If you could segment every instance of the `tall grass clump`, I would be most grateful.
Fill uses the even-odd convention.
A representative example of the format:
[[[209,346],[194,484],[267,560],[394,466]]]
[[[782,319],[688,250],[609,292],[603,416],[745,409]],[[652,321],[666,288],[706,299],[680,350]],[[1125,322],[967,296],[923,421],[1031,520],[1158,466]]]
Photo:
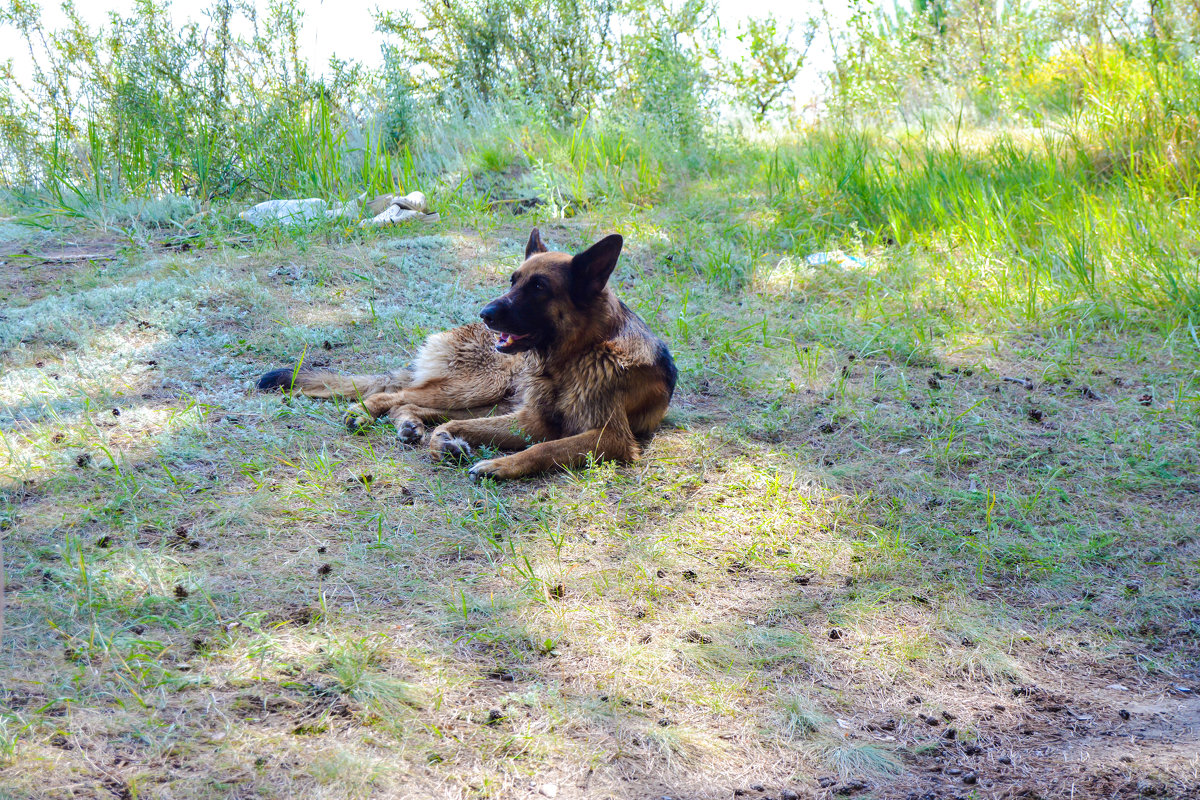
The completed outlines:
[[[854,235],[867,247],[912,246],[936,255],[940,268],[928,278],[934,281],[971,281],[961,287],[963,297],[988,298],[996,305],[1030,319],[1089,305],[1144,310],[1185,318],[1200,310],[1196,209],[1153,174],[1144,178],[1132,162],[1119,173],[1099,172],[1070,138],[1051,135],[1020,141],[1002,133],[965,142],[953,134],[941,137],[931,132],[893,136],[835,128],[812,133],[796,143],[776,147],[766,159],[760,178],[785,227],[806,233],[812,243]],[[984,276],[958,268],[982,259],[989,265]]]
[[[375,112],[386,83],[347,63],[336,64],[329,75],[316,79],[300,56],[297,42],[301,15],[294,2],[274,3],[262,16],[228,0],[217,0],[204,11],[205,23],[194,21],[175,26],[164,2],[138,0],[130,16],[112,15],[106,28],[94,31],[68,4],[66,28],[49,31],[37,3],[13,2],[3,9],[0,21],[16,28],[28,43],[32,77],[23,83],[10,74],[0,99],[0,125],[9,135],[0,138],[0,179],[10,188],[46,192],[60,206],[75,208],[126,196],[184,195],[204,202],[221,197],[358,193],[363,182],[389,188],[399,167],[394,161],[406,135],[393,104],[385,128]],[[234,32],[241,27],[253,31],[248,37]]]
[[[1200,311],[1200,275],[1195,198],[1200,167],[1200,70],[1192,54],[1200,29],[1200,16],[1170,4],[1157,5],[1144,26],[1115,23],[1121,9],[1099,5],[1086,14],[1002,4],[949,10],[942,4],[922,4],[853,19],[857,45],[836,61],[829,114],[791,140],[774,144],[763,155],[758,180],[784,227],[811,247],[831,241],[853,242],[870,248],[911,247],[939,265],[927,277],[976,310],[1033,320],[1086,313],[1119,320],[1141,315],[1170,324],[1194,319]]]

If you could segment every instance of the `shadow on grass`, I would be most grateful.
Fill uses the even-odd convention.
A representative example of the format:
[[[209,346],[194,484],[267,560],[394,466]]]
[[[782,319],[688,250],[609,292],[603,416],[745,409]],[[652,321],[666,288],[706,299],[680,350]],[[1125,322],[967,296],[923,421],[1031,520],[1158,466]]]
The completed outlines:
[[[1071,506],[1071,484],[1045,454],[1044,429],[1027,429],[1026,394],[982,404],[996,377],[936,378],[933,363],[894,363],[885,353],[833,366],[846,331],[828,330],[812,393],[764,390],[745,377],[754,358],[794,379],[753,336],[721,342],[716,311],[678,346],[681,363],[691,364],[671,419],[638,465],[595,468],[500,486],[471,486],[464,473],[397,444],[385,425],[353,438],[341,430],[338,405],[247,394],[237,380],[272,366],[279,333],[266,320],[245,322],[240,351],[221,362],[225,340],[174,334],[139,355],[161,366],[126,385],[80,385],[81,402],[23,397],[6,405],[9,485],[2,492],[11,593],[0,736],[0,786],[12,796],[66,796],[71,792],[384,796],[512,796],[554,782],[562,795],[716,797],[762,785],[764,797],[796,792],[954,793],[1064,787],[1076,781],[1118,796],[1141,782],[1187,792],[1186,752],[1197,741],[1186,697],[1172,691],[1195,672],[1194,587],[1183,571],[1195,538],[1154,539],[1196,516],[1161,477],[1137,486],[1137,503],[1106,496]],[[1076,485],[1093,489],[1133,469],[1097,444],[1113,430],[1084,416],[1084,398],[1037,395],[1069,431],[1051,442],[1059,459],[1114,458],[1112,472],[1075,472]],[[276,303],[330,314],[382,287],[403,289],[407,275],[381,272],[372,283],[271,284]],[[396,305],[395,319],[360,318],[321,358],[340,368],[378,350],[377,340],[421,312]],[[1142,434],[1173,449],[1163,463],[1188,470],[1174,418]],[[173,394],[163,386],[214,363],[212,384]],[[1109,416],[1122,424],[1141,411],[1113,405]],[[257,282],[266,269],[253,265],[238,279]],[[791,308],[782,305],[767,322],[781,327]]]

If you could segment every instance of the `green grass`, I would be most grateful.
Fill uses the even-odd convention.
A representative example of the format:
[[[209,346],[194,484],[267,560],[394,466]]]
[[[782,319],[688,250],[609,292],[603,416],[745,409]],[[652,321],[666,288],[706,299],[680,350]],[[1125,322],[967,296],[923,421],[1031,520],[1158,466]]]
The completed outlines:
[[[687,52],[615,70],[595,112],[560,128],[535,109],[542,97],[417,96],[399,66],[380,77],[341,63],[318,80],[297,57],[295,9],[273,6],[250,42],[230,33],[215,5],[212,29],[173,25],[147,3],[131,18],[51,36],[32,6],[3,15],[33,41],[45,75],[74,74],[90,93],[82,99],[50,83],[0,90],[0,531],[7,585],[0,671],[0,797],[517,797],[554,783],[563,797],[782,797],[785,791],[882,797],[1020,794],[1075,795],[1191,797],[1200,792],[1194,749],[1200,657],[1200,279],[1196,75],[1171,38],[1054,49],[1035,12],[994,30],[983,71],[948,74],[915,16],[859,51],[841,61],[830,108],[820,123],[753,133],[715,125],[682,139],[702,118]],[[376,424],[355,437],[342,427],[345,404],[254,393],[259,373],[295,361],[336,369],[379,372],[405,365],[428,334],[468,321],[504,287],[535,224],[553,249],[576,250],[615,230],[627,244],[612,286],[671,345],[681,376],[670,414],[642,459],[482,487]],[[422,190],[441,222],[379,231],[342,223],[249,230],[236,213],[265,196],[343,198]],[[949,113],[901,97],[950,89],[971,102]],[[612,52],[642,58],[644,29]],[[1082,17],[1062,23],[1063,41],[1089,30]],[[937,36],[975,53],[959,26]],[[637,24],[690,25],[644,12]]]
[[[1196,337],[1196,246],[1191,206],[1150,185],[1100,179],[1058,145],[978,132],[970,148],[953,139],[819,131],[791,142],[713,144],[705,173],[687,170],[649,133],[585,123],[562,132],[497,116],[493,127],[445,132],[442,166],[398,155],[377,174],[429,193],[442,223],[376,232],[340,225],[250,232],[237,226],[235,203],[196,217],[170,205],[87,201],[76,214],[24,213],[30,227],[4,227],[0,339],[0,509],[9,582],[0,719],[0,792],[18,797],[107,792],[132,796],[509,796],[548,782],[599,796],[726,795],[733,789],[869,785],[881,797],[922,787],[930,766],[967,765],[1001,788],[1018,781],[992,758],[1003,751],[1036,762],[1049,788],[1077,780],[1061,763],[1035,761],[1062,733],[1062,708],[1093,723],[1070,732],[1095,781],[1142,778],[1182,797],[1196,783],[1183,728],[1168,727],[1151,764],[1126,766],[1141,750],[1100,745],[1132,733],[1111,711],[1195,680],[1200,462],[1200,345]],[[340,403],[254,394],[257,374],[295,359],[336,369],[385,370],[404,364],[427,334],[468,321],[505,283],[535,223],[553,248],[574,250],[615,229],[628,243],[612,285],[670,344],[682,373],[671,415],[639,464],[603,465],[511,484],[474,486],[460,469],[399,445],[385,424],[347,435]],[[319,147],[305,181],[326,187],[349,176]],[[838,248],[855,258],[809,262],[810,253]],[[69,248],[103,255],[91,261],[60,257]],[[540,198],[516,209],[498,199]]]
[[[560,222],[457,208],[436,230],[265,235],[244,245],[211,219],[188,253],[165,253],[152,242],[123,244],[116,260],[11,274],[0,384],[8,604],[0,785],[10,796],[65,796],[73,785],[144,795],[384,796],[410,790],[449,796],[506,796],[534,782],[570,786],[590,773],[590,792],[639,795],[648,785],[701,793],[756,785],[817,787],[817,777],[906,787],[925,759],[955,757],[918,716],[951,711],[960,730],[991,748],[1035,747],[1055,729],[1052,715],[1011,694],[1019,685],[1070,686],[1078,714],[1114,701],[1095,686],[1164,687],[1186,681],[1196,665],[1197,398],[1200,355],[1177,311],[1032,321],[946,282],[928,280],[934,253],[908,245],[862,247],[867,265],[803,265],[804,243],[788,241],[764,188],[730,179],[689,184],[690,200],[648,212],[607,202]],[[464,321],[501,286],[535,220],[555,247],[578,248],[604,230],[623,229],[629,245],[614,283],[625,300],[669,340],[682,371],[674,409],[643,461],[482,488],[376,427],[360,438],[344,433],[337,404],[254,394],[254,376],[300,355],[335,368],[387,369],[403,362],[425,334]],[[1185,762],[1164,760],[1153,778],[1183,792]],[[1023,707],[1038,732],[1015,741],[1007,714]],[[979,268],[980,253],[959,245],[957,273]],[[1100,759],[1094,774],[1109,775],[1117,763]]]

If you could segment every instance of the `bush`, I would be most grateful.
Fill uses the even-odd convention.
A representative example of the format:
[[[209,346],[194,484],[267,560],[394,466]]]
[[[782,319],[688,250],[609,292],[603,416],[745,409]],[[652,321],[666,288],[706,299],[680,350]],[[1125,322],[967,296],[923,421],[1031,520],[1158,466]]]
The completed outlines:
[[[137,0],[131,16],[113,15],[106,30],[93,31],[67,5],[68,25],[62,30],[46,30],[37,4],[13,0],[0,11],[0,21],[16,28],[34,47],[34,78],[24,85],[8,73],[0,98],[0,163],[9,186],[47,189],[61,207],[119,196],[185,195],[204,201],[223,196],[304,192],[357,193],[365,166],[381,163],[380,142],[368,142],[374,153],[350,146],[346,133],[357,125],[353,100],[371,83],[358,67],[339,63],[324,84],[310,77],[296,47],[301,15],[293,0],[272,3],[267,14],[254,20],[254,34],[248,41],[233,34],[232,23],[240,8],[230,0],[216,0],[206,13],[211,23],[203,28],[194,21],[175,27],[165,4],[150,0]],[[388,105],[393,118],[404,116],[397,99]],[[391,126],[398,142],[404,131],[393,119]]]
[[[609,37],[616,6],[612,0],[471,0],[459,3],[446,3],[441,0],[422,0],[418,10],[425,24],[417,25],[417,15],[407,12],[387,12],[377,16],[377,28],[396,37],[398,44],[392,51],[405,68],[429,77],[430,91],[447,104],[463,97],[476,97],[487,103],[504,94],[525,97],[544,109],[553,121],[566,124],[587,115],[601,92],[608,62]]]

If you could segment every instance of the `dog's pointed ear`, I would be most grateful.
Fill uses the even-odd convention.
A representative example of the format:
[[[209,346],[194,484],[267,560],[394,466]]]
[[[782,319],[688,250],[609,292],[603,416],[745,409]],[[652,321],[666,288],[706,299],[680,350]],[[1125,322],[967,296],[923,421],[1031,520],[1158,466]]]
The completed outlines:
[[[526,248],[525,255],[526,260],[536,253],[543,253],[549,251],[541,237],[540,230],[536,227],[532,229]]]
[[[571,265],[571,297],[577,304],[582,305],[590,301],[603,290],[617,263],[623,244],[623,238],[616,233],[605,237],[583,252],[573,257]]]

